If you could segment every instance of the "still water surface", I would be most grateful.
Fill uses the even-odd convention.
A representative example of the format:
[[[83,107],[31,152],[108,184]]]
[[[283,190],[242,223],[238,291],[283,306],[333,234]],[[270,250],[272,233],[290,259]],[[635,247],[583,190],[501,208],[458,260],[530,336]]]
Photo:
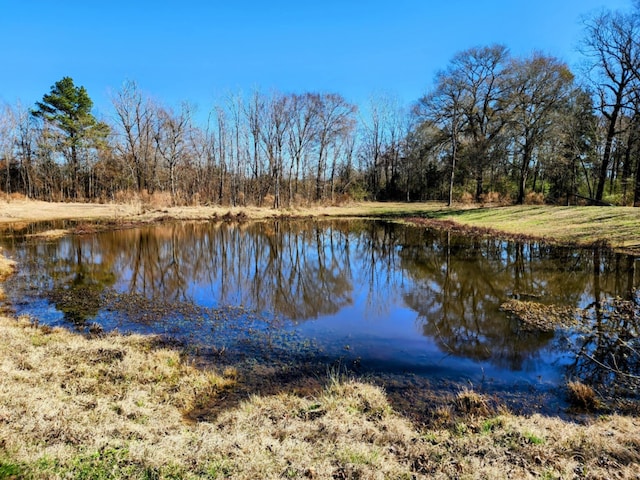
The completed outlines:
[[[180,223],[51,239],[36,238],[25,235],[4,236],[4,252],[19,262],[20,270],[5,286],[18,314],[28,314],[45,323],[83,328],[96,322],[105,329],[162,334],[180,340],[195,350],[266,361],[289,356],[293,362],[302,359],[344,365],[369,374],[391,372],[509,389],[513,386],[550,390],[563,383],[566,378],[592,373],[579,350],[595,354],[603,342],[599,337],[562,329],[554,332],[528,331],[499,307],[510,298],[589,309],[613,297],[637,302],[638,258],[599,250],[582,250],[490,239],[467,238],[421,228],[377,221],[270,221],[255,223]],[[637,325],[625,323],[627,337],[637,335]]]

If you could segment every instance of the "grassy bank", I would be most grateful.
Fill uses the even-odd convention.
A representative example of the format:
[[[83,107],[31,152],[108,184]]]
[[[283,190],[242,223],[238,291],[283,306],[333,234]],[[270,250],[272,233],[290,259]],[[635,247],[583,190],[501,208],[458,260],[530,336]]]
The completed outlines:
[[[454,226],[473,229],[482,233],[503,234],[512,237],[521,237],[543,239],[550,242],[585,245],[596,243],[606,243],[616,249],[638,252],[640,248],[640,208],[622,207],[578,207],[530,206],[486,207],[463,205],[448,207],[441,203],[424,203],[374,202],[356,203],[337,206],[314,206],[275,210],[270,208],[205,206],[153,208],[149,206],[128,204],[124,205],[61,204],[21,200],[0,204],[0,224],[24,224],[35,221],[67,219],[83,220],[88,222],[107,221],[112,225],[156,222],[161,219],[205,220],[217,218],[261,219],[279,217],[338,217],[419,218],[423,224],[440,228]]]
[[[479,228],[487,228],[493,231],[538,238],[558,243],[579,244],[583,245],[603,242],[617,249],[640,251],[640,208],[624,207],[568,207],[546,206],[512,206],[510,207],[478,208],[453,211],[436,212],[432,217],[454,221],[463,225]]]
[[[353,203],[342,205],[316,205],[277,209],[267,207],[245,206],[240,207],[212,206],[155,207],[131,204],[104,204],[58,203],[24,200],[18,200],[7,203],[0,200],[0,225],[5,224],[24,225],[31,222],[55,220],[107,221],[113,224],[133,222],[147,223],[165,219],[190,220],[201,220],[235,218],[246,220],[260,220],[269,218],[290,217],[401,217],[430,214],[449,210],[443,203],[407,203],[391,202],[387,203],[377,202]]]
[[[328,376],[316,393],[303,396],[286,391],[273,396],[256,394],[210,418],[193,422],[190,412],[221,400],[243,380],[233,368],[223,372],[196,368],[176,351],[147,337],[110,335],[89,339],[65,330],[37,326],[25,319],[0,318],[0,478],[493,478],[611,478],[636,478],[640,470],[640,420],[617,416],[593,418],[581,424],[541,416],[521,417],[493,410],[481,395],[463,390],[453,400],[448,415],[454,416],[441,427],[420,430],[392,409],[383,390],[354,380]]]

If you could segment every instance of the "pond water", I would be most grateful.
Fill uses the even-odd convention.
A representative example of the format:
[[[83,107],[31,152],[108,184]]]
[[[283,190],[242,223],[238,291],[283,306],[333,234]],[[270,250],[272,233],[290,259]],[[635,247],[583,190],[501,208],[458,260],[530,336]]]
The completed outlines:
[[[553,392],[570,377],[600,385],[618,381],[612,369],[597,369],[597,365],[613,358],[617,370],[623,367],[630,378],[637,373],[638,299],[638,258],[602,250],[580,250],[529,243],[464,237],[408,225],[368,220],[295,221],[278,220],[246,223],[204,222],[168,223],[157,226],[46,239],[28,234],[50,226],[32,226],[1,238],[5,254],[19,262],[20,270],[4,284],[16,314],[27,314],[44,323],[85,329],[99,325],[105,330],[162,334],[178,340],[195,352],[232,361],[337,364],[366,375],[394,375],[483,386],[490,391]],[[500,307],[510,299],[578,309],[575,327],[544,330],[524,328],[521,321]]]

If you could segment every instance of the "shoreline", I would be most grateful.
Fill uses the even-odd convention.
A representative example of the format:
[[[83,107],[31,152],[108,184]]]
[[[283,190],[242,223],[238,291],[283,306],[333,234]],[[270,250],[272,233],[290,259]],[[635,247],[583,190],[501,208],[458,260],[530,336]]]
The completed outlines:
[[[435,391],[424,391],[420,407],[431,421],[421,425],[392,402],[394,385],[381,386],[336,372],[312,376],[298,384],[259,385],[254,393],[247,382],[249,372],[229,366],[195,362],[178,347],[161,342],[157,337],[98,333],[88,336],[0,312],[0,439],[0,478],[207,478],[376,478],[381,474],[389,478],[522,478],[609,477],[614,470],[620,479],[635,479],[640,471],[640,420],[636,415],[611,413],[594,408],[564,418],[537,413],[522,415],[512,413],[496,398],[463,386],[445,399],[436,399]],[[270,218],[377,217],[479,235],[522,235],[489,228],[476,218],[491,209],[449,209],[439,204],[403,205],[377,204],[278,212],[268,209],[187,208],[165,209],[113,217],[113,205],[87,217],[87,209],[67,209],[58,214],[81,222],[74,233],[90,233],[92,228],[123,228],[165,221],[198,220],[260,220]],[[511,212],[495,208],[494,214],[517,216],[526,208],[541,215],[553,214],[551,207],[542,212],[536,207],[514,207]],[[0,284],[17,266],[0,252]],[[252,375],[284,375],[257,364]],[[457,215],[458,220],[472,218],[468,224],[449,220]],[[526,239],[551,241],[545,236]],[[53,231],[60,236],[75,231]],[[28,223],[27,217],[12,217]]]
[[[568,419],[536,413],[529,415],[512,414],[492,397],[467,387],[452,393],[446,402],[425,400],[424,407],[432,419],[429,425],[420,425],[394,407],[384,387],[337,372],[314,376],[300,385],[275,384],[252,393],[243,392],[244,371],[230,367],[194,364],[177,349],[153,336],[109,334],[95,334],[89,337],[61,328],[52,328],[24,319],[0,318],[0,439],[0,478],[148,478],[151,471],[154,478],[280,478],[285,471],[291,478],[377,478],[382,473],[385,478],[571,478],[577,472],[588,478],[608,478],[613,470],[620,479],[635,479],[640,468],[639,439],[640,418],[631,415],[584,413]],[[255,365],[259,374],[272,374],[266,366]]]
[[[463,234],[490,236],[512,240],[535,241],[577,247],[606,247],[621,253],[640,255],[640,208],[624,207],[567,207],[528,205],[522,206],[498,206],[456,205],[448,208],[444,203],[431,202],[427,203],[369,202],[330,206],[316,206],[275,209],[264,207],[239,207],[205,206],[154,208],[129,204],[50,203],[37,201],[19,200],[0,204],[0,231],[10,226],[25,227],[32,223],[61,220],[70,220],[80,222],[74,231],[55,231],[56,235],[71,233],[87,233],[97,228],[102,229],[128,228],[168,221],[250,221],[270,219],[324,218],[376,218],[408,222],[428,228],[444,229]]]
[[[194,364],[177,349],[153,336],[109,334],[95,334],[89,337],[61,328],[38,325],[27,319],[0,318],[0,439],[0,478],[150,478],[225,478],[242,479],[286,477],[296,478],[402,478],[572,478],[578,471],[585,478],[608,478],[613,471],[621,479],[635,479],[640,468],[639,439],[640,418],[627,415],[580,414],[569,420],[541,414],[519,415],[510,412],[491,397],[470,388],[461,388],[442,403],[427,401],[424,406],[433,420],[429,425],[418,425],[393,407],[385,388],[338,372],[328,372],[298,386],[278,385],[249,394],[242,393],[243,371],[229,367]],[[256,366],[260,372],[269,374],[268,368]]]

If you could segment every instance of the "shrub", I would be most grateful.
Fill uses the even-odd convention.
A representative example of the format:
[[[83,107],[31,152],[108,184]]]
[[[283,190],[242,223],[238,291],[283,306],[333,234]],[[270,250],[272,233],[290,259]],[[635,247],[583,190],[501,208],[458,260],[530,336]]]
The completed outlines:
[[[474,202],[474,196],[470,193],[465,191],[460,194],[458,201],[463,204],[468,205],[473,204]]]
[[[493,191],[482,194],[480,198],[482,205],[500,205],[502,206],[511,204],[513,202],[509,196],[496,191]]]
[[[497,204],[501,203],[501,196],[498,192],[492,191],[493,192],[488,192],[481,195],[480,199],[482,204]]]
[[[617,206],[628,206],[629,201],[633,200],[632,195],[627,194],[627,200],[622,193],[612,193],[614,194],[603,195],[603,201]]]
[[[525,199],[525,204],[530,205],[540,205],[544,204],[544,195],[540,192],[530,192],[526,194]]]
[[[347,192],[349,197],[352,201],[358,202],[362,201],[369,200],[369,194],[366,189],[362,184],[358,183],[354,183],[350,185]]]
[[[262,202],[262,206],[267,207],[271,207],[274,205],[275,199],[274,195],[270,194],[267,194],[263,197]]]

